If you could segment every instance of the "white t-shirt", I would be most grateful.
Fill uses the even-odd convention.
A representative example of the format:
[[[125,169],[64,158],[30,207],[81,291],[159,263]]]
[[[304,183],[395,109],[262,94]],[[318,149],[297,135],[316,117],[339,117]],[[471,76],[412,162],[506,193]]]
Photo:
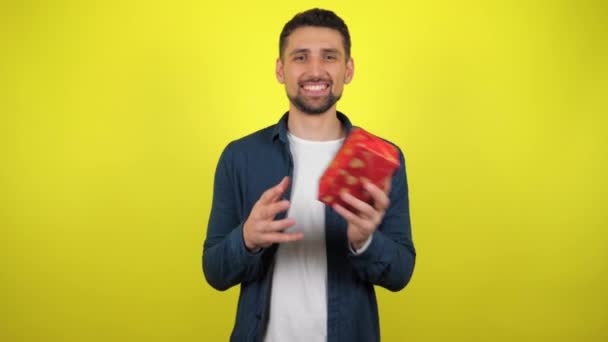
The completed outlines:
[[[288,137],[294,165],[292,184],[291,203],[287,216],[294,218],[296,224],[286,231],[291,232],[304,232],[304,237],[301,241],[280,244],[277,251],[272,284],[269,320],[265,338],[265,342],[305,342],[326,341],[327,331],[327,267],[325,237],[325,219],[324,204],[317,200],[319,179],[341,146],[344,139],[328,141],[309,141],[296,137],[289,133]]]

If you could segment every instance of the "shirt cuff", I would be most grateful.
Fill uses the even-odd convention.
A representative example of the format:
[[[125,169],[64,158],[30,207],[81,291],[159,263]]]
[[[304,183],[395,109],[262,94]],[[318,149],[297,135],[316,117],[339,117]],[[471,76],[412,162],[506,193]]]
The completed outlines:
[[[259,247],[253,250],[249,250],[245,245],[246,250],[247,248],[248,253],[253,254],[251,255],[259,254],[262,250],[263,249]]]
[[[259,247],[255,248],[256,249],[251,250],[248,248],[247,247],[244,240],[244,236],[242,236],[242,245],[246,252],[250,255],[255,255],[259,254],[262,250],[264,248]]]
[[[368,248],[372,241],[373,235],[374,234],[370,234],[370,235],[366,241],[361,248],[355,251],[352,245],[352,244],[349,243],[349,248],[351,252],[355,255],[359,255],[365,252]]]

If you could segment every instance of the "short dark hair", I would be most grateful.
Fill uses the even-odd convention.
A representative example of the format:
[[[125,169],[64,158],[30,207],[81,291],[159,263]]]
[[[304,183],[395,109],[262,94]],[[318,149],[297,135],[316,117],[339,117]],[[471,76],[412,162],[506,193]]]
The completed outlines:
[[[344,51],[345,49],[346,59],[350,58],[351,43],[349,31],[344,21],[333,12],[328,10],[316,8],[296,14],[291,20],[286,23],[281,32],[279,43],[279,54],[282,59],[284,51],[287,44],[287,39],[292,32],[301,27],[311,26],[314,27],[323,27],[337,30],[342,36]]]

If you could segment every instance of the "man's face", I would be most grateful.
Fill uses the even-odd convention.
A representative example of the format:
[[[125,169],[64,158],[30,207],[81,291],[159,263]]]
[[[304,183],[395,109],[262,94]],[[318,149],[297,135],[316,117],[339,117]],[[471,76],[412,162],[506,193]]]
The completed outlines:
[[[345,51],[343,46],[342,37],[339,31],[328,28],[306,26],[298,28],[289,35],[282,58],[277,59],[276,66],[276,75],[279,82],[285,84],[287,95],[292,105],[303,113],[314,115],[323,113],[332,108],[342,95],[344,84],[348,84],[352,79],[354,68],[352,59],[346,59]]]

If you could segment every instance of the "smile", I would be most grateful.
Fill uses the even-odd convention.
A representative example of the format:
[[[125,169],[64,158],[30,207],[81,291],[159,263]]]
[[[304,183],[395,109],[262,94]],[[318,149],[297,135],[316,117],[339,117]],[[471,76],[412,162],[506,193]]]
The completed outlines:
[[[328,88],[328,85],[326,84],[307,84],[309,85],[305,85],[302,87],[306,90],[313,91],[319,91]]]
[[[301,83],[301,87],[305,92],[306,93],[310,95],[322,95],[327,92],[331,85],[327,82],[306,82],[302,84]]]

